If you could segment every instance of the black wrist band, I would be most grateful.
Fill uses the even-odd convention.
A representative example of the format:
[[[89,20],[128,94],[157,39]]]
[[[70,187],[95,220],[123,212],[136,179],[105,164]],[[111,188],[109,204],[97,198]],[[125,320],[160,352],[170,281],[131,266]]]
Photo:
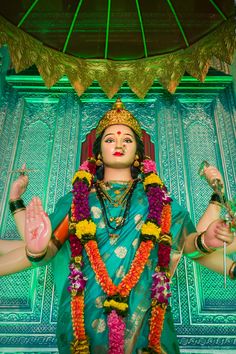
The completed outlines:
[[[16,210],[20,209],[24,210],[22,209],[25,209],[25,207],[24,203],[22,199],[18,199],[14,201],[9,201],[9,207],[12,214],[13,214],[17,211]]]
[[[215,202],[221,203],[221,199],[219,195],[217,193],[213,193],[211,197],[210,202],[212,201]],[[225,196],[223,196],[223,197],[223,201],[225,204],[226,200]]]
[[[45,254],[39,257],[34,257],[27,255],[28,260],[31,262],[39,262],[44,259],[44,258],[46,254],[45,252]]]

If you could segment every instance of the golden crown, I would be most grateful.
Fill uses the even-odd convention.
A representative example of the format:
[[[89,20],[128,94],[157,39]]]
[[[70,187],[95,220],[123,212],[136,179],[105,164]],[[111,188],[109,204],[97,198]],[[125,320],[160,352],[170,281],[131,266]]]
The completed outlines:
[[[126,110],[124,105],[120,98],[118,98],[114,104],[111,110],[107,111],[104,116],[100,120],[96,129],[96,136],[98,136],[108,127],[112,125],[121,124],[125,125],[129,127],[142,139],[142,132],[141,127],[139,123],[135,117],[127,110]]]

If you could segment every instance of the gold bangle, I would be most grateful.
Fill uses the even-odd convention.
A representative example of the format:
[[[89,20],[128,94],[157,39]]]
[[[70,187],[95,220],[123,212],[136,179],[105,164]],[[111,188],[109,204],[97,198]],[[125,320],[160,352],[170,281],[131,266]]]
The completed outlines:
[[[206,255],[205,254],[199,246],[198,242],[198,238],[201,237],[202,233],[198,234],[197,234],[194,239],[194,243],[196,251],[199,252],[200,255],[202,256]]]
[[[229,270],[229,276],[231,280],[235,280],[236,278],[236,262],[233,262]]]
[[[194,260],[205,256],[210,254],[216,250],[207,246],[204,239],[205,231],[198,234],[196,235],[194,239],[195,251],[189,254],[186,254],[186,256]]]
[[[205,233],[204,231],[203,234],[202,232],[200,239],[201,237],[201,242],[203,247],[206,251],[206,253],[210,253],[209,254],[215,251],[216,249],[208,247],[205,242],[205,237],[204,239]]]
[[[205,243],[204,238],[205,231],[201,233],[197,235],[196,236],[194,240],[195,247],[197,251],[198,251],[203,255],[201,256],[205,255],[210,254],[216,250],[208,247]]]
[[[202,237],[200,236],[204,233],[200,233],[195,236],[194,241],[195,251],[191,252],[193,253],[186,254],[187,257],[192,259],[194,260],[202,257],[206,255],[207,254],[203,252],[200,248],[198,244],[198,237]]]
[[[42,252],[39,254],[34,254],[30,253],[28,249],[27,250],[27,246],[25,249],[26,251],[26,255],[28,259],[31,263],[37,263],[43,260],[46,255],[47,251],[47,248],[42,254]]]
[[[30,252],[27,247],[26,245],[25,249],[27,257],[30,256],[28,257],[34,258],[36,259],[46,255],[47,251],[47,248],[43,251],[39,253],[35,254]]]

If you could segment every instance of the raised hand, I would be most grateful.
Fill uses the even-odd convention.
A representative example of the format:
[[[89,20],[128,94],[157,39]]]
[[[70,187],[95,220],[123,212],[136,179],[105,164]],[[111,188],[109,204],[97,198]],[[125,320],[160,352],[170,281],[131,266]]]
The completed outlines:
[[[24,163],[21,168],[21,172],[22,171],[17,179],[13,183],[10,190],[10,200],[16,200],[20,198],[22,194],[26,191],[28,184],[29,180],[27,175],[24,174],[24,170],[26,170],[26,164]]]
[[[52,230],[51,229],[51,223],[47,215],[43,209],[41,201],[38,197],[34,197],[26,208],[25,231],[25,237],[27,250],[33,255],[37,256],[37,254],[41,254],[47,250],[48,245],[51,235]]]
[[[216,187],[216,183],[220,184],[221,186],[221,192],[224,193],[224,183],[223,178],[221,174],[217,168],[215,166],[209,165],[208,166],[206,165],[203,170],[203,172],[208,183],[213,189]]]
[[[214,221],[208,226],[208,227],[205,233],[204,234],[204,241],[207,246],[211,248],[219,248],[224,246],[224,241],[228,245],[230,245],[234,240],[234,235],[232,231],[230,229],[230,225],[227,225],[224,220],[219,219]]]

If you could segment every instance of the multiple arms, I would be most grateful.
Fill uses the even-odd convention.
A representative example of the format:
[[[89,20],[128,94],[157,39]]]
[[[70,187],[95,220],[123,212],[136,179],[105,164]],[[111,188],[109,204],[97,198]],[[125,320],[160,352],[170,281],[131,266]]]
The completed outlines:
[[[219,219],[221,208],[218,202],[210,201],[209,205],[197,224],[197,234],[191,234],[187,239],[185,245],[184,252],[192,258],[194,258],[194,252],[196,255],[196,238],[198,237],[198,233],[204,232],[203,238],[204,244],[211,249],[217,249],[210,253],[201,253],[193,260],[213,271],[224,274],[224,255],[223,246],[225,241],[227,248],[227,253],[228,255],[236,251],[236,239],[231,231],[229,226],[224,221]],[[212,186],[212,181],[217,180],[223,185],[223,178],[217,169],[210,165],[205,171],[206,178],[210,186]],[[226,263],[227,275],[234,262],[227,256]],[[222,192],[224,192],[224,188],[222,186]],[[199,239],[201,246],[201,236]]]
[[[24,213],[20,210],[21,216],[18,220],[20,220],[20,225],[23,225],[21,220],[24,216],[25,227],[24,230],[24,240],[18,241],[14,241],[0,240],[0,250],[1,254],[0,261],[0,276],[10,274],[24,270],[32,266],[32,262],[37,262],[41,260],[46,263],[49,260],[56,254],[58,250],[51,238],[51,224],[47,215],[43,210],[40,199],[35,197],[29,204],[24,211]],[[17,220],[16,222],[17,228],[18,228]]]
[[[14,217],[18,231],[24,241],[0,241],[0,275],[8,274],[22,270],[31,266],[33,261],[48,261],[59,251],[57,246],[51,237],[51,223],[46,213],[44,211],[40,199],[34,197],[25,210],[15,211]],[[205,231],[204,236],[204,241],[208,248],[217,248],[217,251],[207,254],[201,254],[196,257],[196,261],[212,270],[223,274],[223,242],[227,242],[227,252],[231,253],[236,251],[236,242],[228,226],[221,220],[219,220],[220,212],[220,206],[217,204],[209,204],[208,208],[201,218],[197,226],[197,232]],[[13,184],[10,194],[10,200],[13,201],[19,199],[26,189],[28,184],[28,178],[24,175],[20,175],[18,179]],[[196,238],[198,234],[195,233],[188,236],[185,243],[184,250],[185,254],[190,255],[196,252]],[[222,178],[217,170],[211,166],[209,176],[209,181],[213,178],[219,178],[222,182]],[[232,260],[228,259],[227,264],[228,271],[232,264]]]
[[[31,267],[32,262],[38,262],[42,259],[45,263],[52,258],[57,253],[58,249],[51,237],[52,230],[50,221],[46,213],[44,212],[40,198],[34,197],[26,208],[19,207],[19,200],[21,200],[21,196],[26,190],[28,183],[28,177],[21,173],[18,178],[12,185],[10,193],[10,203],[14,209],[13,214],[17,229],[23,241],[10,241],[0,240],[0,275],[4,275],[14,273],[25,269]],[[21,170],[25,170],[25,165],[23,165]]]
[[[217,220],[210,224],[205,233],[204,238],[206,246],[216,250],[211,253],[203,254],[198,254],[195,259],[196,250],[195,241],[199,234],[191,234],[187,239],[185,244],[184,253],[188,256],[193,256],[194,260],[198,263],[217,273],[224,274],[224,258],[223,243],[226,242],[227,246],[227,253],[228,255],[236,251],[236,240],[230,230],[229,226],[225,225],[222,220]],[[226,270],[228,275],[231,268],[234,262],[228,257],[226,259]]]

